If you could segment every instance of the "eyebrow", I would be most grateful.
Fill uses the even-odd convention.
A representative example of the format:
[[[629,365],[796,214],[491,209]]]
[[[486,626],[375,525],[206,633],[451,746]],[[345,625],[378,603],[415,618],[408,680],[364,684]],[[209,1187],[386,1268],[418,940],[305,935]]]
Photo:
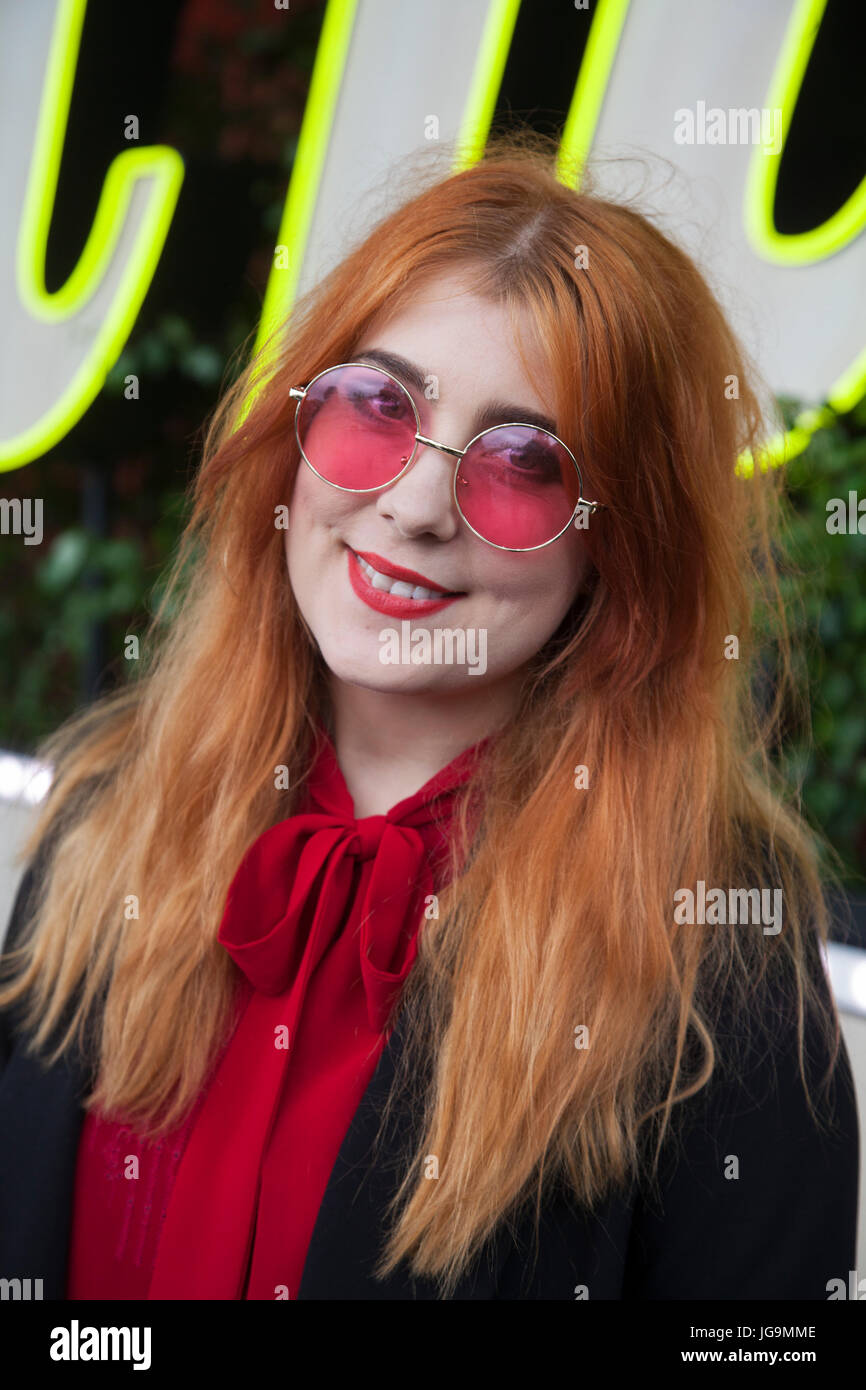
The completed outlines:
[[[525,423],[548,431],[552,434],[556,434],[555,422],[550,417],[526,407],[491,399],[476,414],[477,433],[495,425],[506,423]],[[353,360],[380,366],[420,392],[424,392],[430,373],[424,373],[420,367],[399,355],[388,351],[373,348],[356,354]]]

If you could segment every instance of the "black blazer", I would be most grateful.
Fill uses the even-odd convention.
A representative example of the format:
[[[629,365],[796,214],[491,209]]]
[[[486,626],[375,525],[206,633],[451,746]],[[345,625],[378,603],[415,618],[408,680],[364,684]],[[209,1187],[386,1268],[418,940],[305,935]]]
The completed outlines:
[[[579,1210],[564,1190],[551,1193],[544,1206],[536,1249],[533,1212],[519,1213],[493,1237],[453,1295],[456,1299],[554,1300],[827,1299],[829,1279],[847,1280],[855,1267],[859,1149],[857,1109],[849,1058],[843,1044],[827,1113],[836,1131],[829,1137],[811,1121],[798,1071],[794,1023],[773,993],[760,1010],[761,1028],[737,1072],[719,1067],[703,1091],[674,1109],[679,1121],[666,1141],[656,1190],[639,1180],[627,1195],[612,1195],[590,1216]],[[93,1082],[79,1057],[68,1056],[49,1070],[23,1052],[21,1027],[8,1009],[0,1019],[0,1277],[42,1278],[45,1299],[64,1300],[75,1164],[83,1114],[81,1100]],[[383,1234],[383,1208],[395,1188],[400,1146],[412,1132],[413,1116],[400,1103],[373,1163],[369,1156],[401,1043],[399,1020],[338,1153],[315,1225],[298,1296],[305,1300],[437,1299],[432,1281],[411,1278],[404,1266],[382,1283],[370,1274]],[[4,950],[15,944],[23,927],[41,854],[20,883]],[[807,1036],[812,1078],[817,1078],[828,1060],[816,1033]],[[719,1026],[720,1055],[733,1026],[722,1009]],[[725,1178],[727,1156],[739,1158],[739,1178]],[[812,966],[827,991],[817,951]]]

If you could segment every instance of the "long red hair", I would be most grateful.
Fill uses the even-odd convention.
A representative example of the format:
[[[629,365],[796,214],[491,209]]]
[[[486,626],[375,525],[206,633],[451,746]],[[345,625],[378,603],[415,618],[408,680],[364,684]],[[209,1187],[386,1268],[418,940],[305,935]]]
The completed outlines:
[[[172,1126],[192,1104],[229,1024],[237,971],[215,939],[228,885],[245,850],[263,830],[292,813],[312,756],[314,724],[326,701],[321,659],[294,601],[274,511],[289,500],[298,460],[289,387],[350,356],[369,323],[439,271],[467,267],[480,294],[530,312],[545,350],[559,433],[583,462],[593,497],[608,505],[584,533],[592,564],[585,592],[529,668],[519,709],[477,774],[484,812],[471,840],[463,801],[453,881],[421,934],[419,958],[404,991],[400,1087],[415,1088],[424,1124],[394,1204],[381,1270],[404,1258],[448,1293],[496,1226],[559,1174],[588,1208],[636,1171],[648,1125],[661,1143],[675,1103],[704,1086],[714,1068],[713,1005],[725,990],[748,1028],[760,979],[787,966],[803,1019],[813,1009],[836,1054],[839,1027],[806,970],[807,934],[828,934],[817,847],[770,755],[780,709],[804,712],[793,683],[776,564],[786,498],[781,471],[735,476],[735,460],[748,448],[758,459],[768,423],[756,374],[695,262],[636,209],[556,180],[551,146],[525,137],[496,140],[473,168],[422,184],[297,305],[283,335],[225,394],[208,431],[188,521],[164,601],[146,633],[136,679],[69,722],[40,748],[57,775],[25,853],[52,839],[27,935],[0,1004],[24,998],[35,1049],[89,1048],[98,1074],[90,1105],[127,1116],[147,1134]],[[701,879],[710,885],[783,888],[785,924],[776,938],[756,928],[677,926],[673,894]],[[758,699],[766,654],[776,671],[772,709]],[[274,768],[290,767],[291,789],[276,790]],[[422,1176],[429,1154],[439,1157],[438,1182]],[[575,789],[575,766],[587,766],[589,788]],[[577,1026],[586,1024],[590,1046],[575,1050]],[[129,894],[138,897],[139,919],[124,915]]]

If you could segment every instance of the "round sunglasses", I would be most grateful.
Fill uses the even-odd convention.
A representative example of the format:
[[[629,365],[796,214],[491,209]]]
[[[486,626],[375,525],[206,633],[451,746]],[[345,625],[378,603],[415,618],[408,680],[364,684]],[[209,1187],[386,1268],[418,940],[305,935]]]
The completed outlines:
[[[492,426],[473,437],[462,451],[423,436],[415,400],[401,381],[383,368],[350,361],[319,372],[305,387],[290,387],[289,395],[297,400],[294,430],[302,457],[318,478],[343,491],[359,493],[377,491],[396,481],[411,466],[420,444],[435,448],[457,459],[453,480],[454,501],[462,520],[477,537],[496,548],[513,551],[535,550],[556,541],[576,519],[581,507],[591,514],[606,509],[603,504],[583,499],[580,469],[570,449],[557,436],[543,428],[517,422]]]

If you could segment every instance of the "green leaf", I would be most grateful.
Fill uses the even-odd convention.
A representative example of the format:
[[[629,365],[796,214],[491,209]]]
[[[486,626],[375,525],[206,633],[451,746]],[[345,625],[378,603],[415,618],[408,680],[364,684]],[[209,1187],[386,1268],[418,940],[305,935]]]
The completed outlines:
[[[89,538],[82,529],[70,529],[60,534],[53,542],[44,562],[37,571],[37,578],[40,588],[47,594],[58,594],[77,579],[83,568],[88,554]]]

